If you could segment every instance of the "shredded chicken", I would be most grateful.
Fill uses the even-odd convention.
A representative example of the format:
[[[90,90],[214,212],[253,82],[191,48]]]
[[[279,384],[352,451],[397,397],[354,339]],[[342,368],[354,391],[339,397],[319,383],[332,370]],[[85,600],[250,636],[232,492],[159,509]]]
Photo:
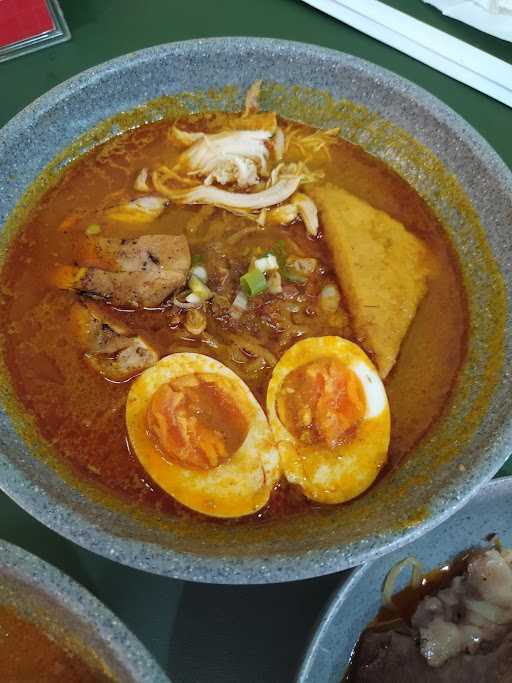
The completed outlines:
[[[245,98],[244,110],[242,116],[245,117],[253,113],[258,112],[259,108],[259,100],[261,93],[262,80],[255,80],[248,89]]]
[[[266,131],[270,136],[277,135],[278,128],[277,121],[277,116],[275,112],[258,112],[243,116],[230,118],[226,123],[226,127],[232,131],[251,131],[255,130],[262,131]],[[179,125],[174,124],[170,129],[168,134],[171,141],[180,145],[188,147],[198,140],[203,139],[206,134],[200,131],[187,131],[180,128]],[[284,133],[283,135],[283,147],[284,145]]]
[[[183,145],[188,146],[193,145],[197,141],[202,139],[205,137],[205,133],[201,132],[193,132],[185,131],[181,129],[175,125],[173,125],[170,132],[170,139],[175,140]]]
[[[273,225],[289,225],[298,218],[299,213],[296,204],[288,203],[272,209],[268,212],[266,219],[266,223]]]
[[[239,193],[231,192],[212,186],[199,185],[189,190],[181,190],[166,188],[162,188],[166,195],[176,203],[187,204],[209,204],[229,210],[257,210],[275,205],[285,201],[296,191],[301,181],[301,175],[284,177],[273,186],[263,191],[252,193]]]
[[[256,185],[259,181],[258,170],[256,164],[250,159],[243,157],[235,157],[228,159],[220,160],[213,170],[204,180],[204,185],[210,185],[213,183],[224,185],[236,183],[241,189]]]
[[[131,335],[128,328],[117,321],[111,320],[100,307],[92,302],[78,301],[72,307],[70,313],[70,322],[72,332],[80,344],[84,352],[84,359],[92,368],[112,381],[122,381],[127,380],[158,361],[159,356],[156,350],[145,340],[141,337]]]
[[[106,212],[106,217],[112,220],[133,223],[148,223],[153,221],[162,214],[168,202],[166,198],[155,196],[144,196],[127,203],[122,204],[109,208]]]
[[[282,128],[278,127],[274,135],[272,142],[273,149],[274,155],[276,162],[281,162],[283,158],[285,149],[285,136]]]
[[[143,167],[140,171],[137,176],[134,183],[134,189],[139,192],[149,192],[150,188],[147,182],[149,173],[148,168]]]
[[[267,177],[268,169],[269,151],[265,143],[271,137],[271,133],[264,130],[244,130],[240,131],[229,131],[213,134],[203,134],[187,149],[179,157],[176,169],[191,175],[206,178],[211,182],[215,181],[224,184],[234,183],[241,187],[254,185],[259,182],[259,176]]]
[[[184,236],[159,235],[147,235],[134,240],[124,240],[112,238],[90,238],[79,245],[77,259],[81,266],[60,266],[55,269],[52,278],[53,284],[62,289],[69,289],[93,296],[106,299],[116,306],[141,306],[149,308],[157,307],[177,289],[185,284],[191,261],[188,243]]]
[[[296,193],[292,198],[291,202],[296,206],[299,214],[306,228],[308,234],[313,237],[316,237],[318,233],[319,224],[317,208],[312,199],[303,193]]]

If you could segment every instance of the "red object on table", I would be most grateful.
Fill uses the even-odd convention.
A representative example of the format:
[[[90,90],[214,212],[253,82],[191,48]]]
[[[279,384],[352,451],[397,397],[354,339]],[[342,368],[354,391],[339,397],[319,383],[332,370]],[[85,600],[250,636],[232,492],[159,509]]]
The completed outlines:
[[[45,0],[0,0],[0,47],[1,47],[27,39],[55,29],[55,25]]]

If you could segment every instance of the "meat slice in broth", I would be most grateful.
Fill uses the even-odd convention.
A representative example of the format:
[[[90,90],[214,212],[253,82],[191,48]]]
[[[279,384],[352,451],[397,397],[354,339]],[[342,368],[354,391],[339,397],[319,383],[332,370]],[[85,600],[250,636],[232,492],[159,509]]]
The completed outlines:
[[[168,235],[148,235],[132,240],[108,238],[89,238],[78,241],[77,258],[78,266],[58,266],[52,275],[52,281],[55,286],[107,300],[115,306],[156,308],[177,289],[185,284],[191,261],[188,243],[185,237]]]
[[[106,312],[93,302],[77,301],[72,307],[70,313],[70,321],[72,333],[84,351],[84,358],[88,365],[104,376],[113,381],[123,381],[129,378],[156,363],[159,358],[157,351],[142,337],[132,335],[126,326],[110,318]]]
[[[108,237],[87,237],[77,240],[77,260],[82,266],[103,269],[111,271],[130,272],[140,271],[153,272],[174,272],[185,275],[190,267],[190,253],[187,240],[183,235],[144,235],[136,239],[123,239]]]

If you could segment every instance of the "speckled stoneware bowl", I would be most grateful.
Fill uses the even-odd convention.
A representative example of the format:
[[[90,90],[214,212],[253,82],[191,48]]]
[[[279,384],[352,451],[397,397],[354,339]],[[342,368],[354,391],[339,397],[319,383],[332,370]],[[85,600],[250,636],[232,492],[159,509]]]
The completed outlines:
[[[487,535],[496,533],[505,547],[512,546],[512,477],[504,477],[487,484],[465,507],[440,526],[416,540],[408,546],[355,570],[348,579],[344,578],[323,613],[308,648],[295,683],[340,683],[360,634],[379,611],[381,604],[381,588],[387,572],[398,562],[407,556],[415,556],[427,571],[443,566],[459,554],[470,548],[479,546],[488,547]],[[406,586],[410,577],[405,570],[396,584],[396,591]]]
[[[54,567],[18,547],[0,540],[0,605],[12,608],[20,616],[37,625],[41,630],[59,643],[65,643],[67,648],[88,662],[93,669],[105,674],[109,680],[125,683],[169,683],[169,680],[144,647],[126,627],[114,615],[86,590]]]
[[[20,505],[51,528],[87,548],[123,563],[153,572],[196,581],[235,583],[277,582],[316,576],[350,567],[390,551],[420,535],[454,513],[480,485],[492,477],[511,451],[511,389],[507,297],[511,287],[511,261],[512,179],[509,171],[491,148],[467,123],[424,90],[378,67],[343,53],[291,42],[229,37],[164,45],[128,55],[92,69],[58,86],[17,115],[0,133],[0,224],[4,223],[38,175],[50,164],[50,175],[74,155],[128,126],[189,110],[241,107],[244,90],[256,79],[263,78],[263,106],[319,126],[340,126],[341,134],[387,162],[414,185],[443,220],[459,254],[469,297],[471,331],[468,355],[449,410],[401,468],[353,503],[259,524],[232,525],[183,519],[163,520],[113,501],[91,486],[79,485],[68,472],[57,471],[25,415],[17,411],[7,380],[0,383],[7,414],[2,415],[0,431],[0,486]],[[130,112],[140,104],[164,97],[160,102]],[[11,219],[3,232],[10,233],[16,221]]]

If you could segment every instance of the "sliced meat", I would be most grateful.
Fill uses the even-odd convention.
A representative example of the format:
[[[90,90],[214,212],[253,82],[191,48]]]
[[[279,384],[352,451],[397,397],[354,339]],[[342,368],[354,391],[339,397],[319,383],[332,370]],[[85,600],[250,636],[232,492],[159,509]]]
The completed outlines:
[[[113,306],[156,308],[178,288],[185,284],[185,274],[172,272],[112,272],[95,268],[84,268],[68,266],[60,266],[53,272],[53,284],[62,289],[69,289],[84,294],[108,300]]]
[[[422,654],[431,666],[439,666],[461,652],[476,652],[482,643],[497,642],[508,631],[512,628],[512,569],[504,557],[495,549],[483,551],[475,551],[469,559],[466,572],[463,576],[455,577],[447,588],[438,591],[436,595],[426,597],[419,605],[412,619],[413,626],[419,629]]]
[[[182,235],[143,235],[136,239],[124,239],[104,237],[83,237],[77,241],[77,260],[82,266],[114,271],[130,272],[141,271],[153,272],[168,271],[187,273],[190,267],[191,258],[187,238]]]
[[[337,275],[348,305],[357,338],[366,351],[373,355],[381,377],[385,378],[394,365],[404,338],[420,303],[427,291],[428,261],[428,251],[421,241],[412,234],[400,223],[384,212],[375,209],[367,203],[339,187],[329,184],[307,191],[319,209],[322,227],[333,257]]]
[[[70,322],[72,332],[79,342],[84,352],[84,360],[99,373],[113,381],[124,381],[153,365],[160,359],[156,350],[145,340],[141,337],[131,335],[129,328],[112,319],[98,306],[91,302],[81,302],[74,303],[70,312]]]
[[[52,281],[55,286],[106,299],[116,306],[141,307],[152,308],[157,307],[177,289],[185,284],[191,262],[190,251],[185,236],[159,235],[148,235],[131,240],[98,237],[80,238],[77,245],[77,261],[81,266],[58,266],[53,274]]]
[[[72,334],[76,338],[83,350],[90,353],[113,354],[127,347],[127,337],[129,337],[129,329],[124,325],[107,317],[106,313],[97,305],[92,302],[79,301],[73,304],[70,310],[70,321]]]

